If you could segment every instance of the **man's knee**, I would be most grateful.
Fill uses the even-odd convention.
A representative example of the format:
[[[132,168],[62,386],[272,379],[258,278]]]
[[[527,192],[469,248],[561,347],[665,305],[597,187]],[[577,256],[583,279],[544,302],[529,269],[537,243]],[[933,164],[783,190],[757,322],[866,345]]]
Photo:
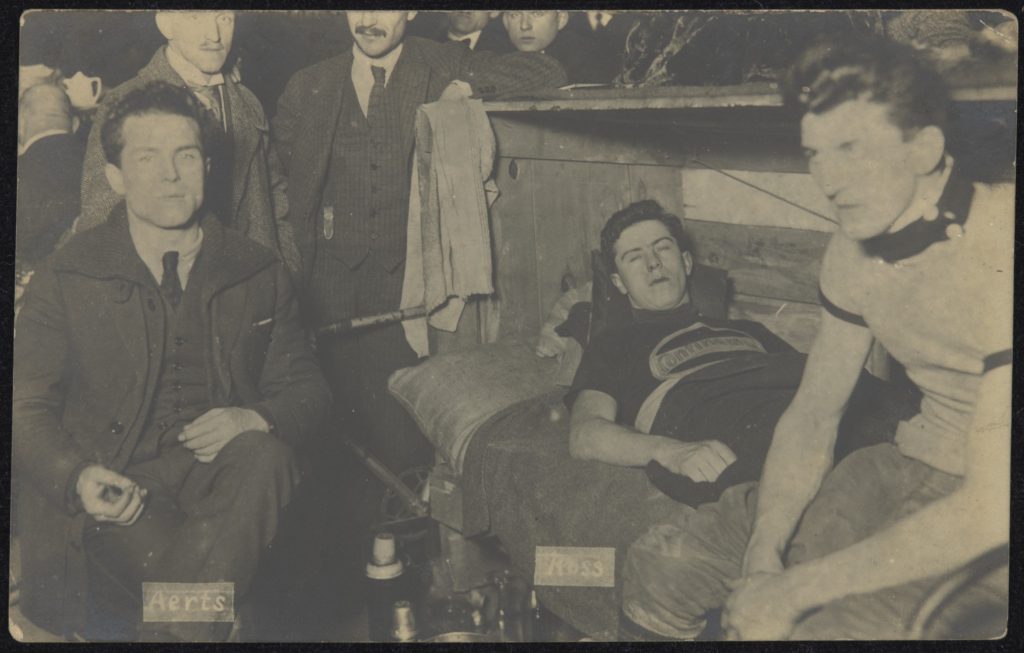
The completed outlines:
[[[264,478],[268,476],[276,477],[283,476],[290,477],[296,475],[296,460],[292,448],[274,435],[258,431],[246,431],[233,438],[218,455],[224,458],[224,462],[237,464],[252,476]]]
[[[642,536],[628,549],[623,572],[623,613],[634,625],[661,636],[676,639],[694,639],[705,627],[707,611],[720,603],[724,594],[724,579],[728,576],[701,551],[684,545],[686,538],[682,530],[672,525],[657,525]]]

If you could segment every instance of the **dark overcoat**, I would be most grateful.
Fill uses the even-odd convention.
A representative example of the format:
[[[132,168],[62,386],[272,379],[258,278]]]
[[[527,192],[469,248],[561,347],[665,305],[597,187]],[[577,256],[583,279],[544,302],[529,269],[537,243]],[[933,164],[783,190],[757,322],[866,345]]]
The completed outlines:
[[[123,203],[112,212],[110,221],[76,236],[39,267],[26,292],[25,305],[18,317],[14,355],[13,430],[13,466],[16,482],[18,531],[22,541],[24,586],[21,605],[27,617],[55,632],[74,633],[83,623],[85,582],[81,538],[86,515],[70,500],[72,473],[89,461],[120,471],[126,467],[150,412],[164,354],[166,322],[157,284],[134,249]],[[201,290],[208,338],[207,362],[211,406],[246,406],[269,416],[277,436],[291,444],[298,443],[322,426],[330,396],[298,321],[297,304],[287,271],[271,251],[221,225],[211,213],[203,217],[203,249],[211,255]]]

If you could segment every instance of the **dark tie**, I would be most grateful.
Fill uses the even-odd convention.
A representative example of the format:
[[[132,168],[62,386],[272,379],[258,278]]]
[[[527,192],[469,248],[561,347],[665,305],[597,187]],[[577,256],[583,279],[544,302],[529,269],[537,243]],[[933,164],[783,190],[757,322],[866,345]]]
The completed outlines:
[[[224,128],[222,100],[220,90],[223,85],[213,85],[211,86],[199,86],[191,87],[191,89],[204,107],[211,112],[217,124]]]
[[[372,123],[379,114],[382,109],[383,97],[385,86],[385,78],[386,72],[383,67],[375,66],[371,66],[371,70],[374,79],[374,83],[370,93],[367,110],[367,120]]]
[[[179,303],[182,295],[182,288],[178,274],[178,265],[179,253],[176,251],[169,251],[164,254],[162,261],[163,263],[163,275],[161,285],[161,290],[167,300],[171,305],[176,307]]]
[[[472,40],[469,38],[466,38],[458,40],[458,42],[464,45],[468,48],[472,49]]]

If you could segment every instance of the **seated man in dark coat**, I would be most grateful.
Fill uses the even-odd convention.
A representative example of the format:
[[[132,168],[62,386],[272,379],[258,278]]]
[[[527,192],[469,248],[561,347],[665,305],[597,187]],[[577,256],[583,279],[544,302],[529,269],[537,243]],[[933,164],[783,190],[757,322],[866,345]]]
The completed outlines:
[[[20,99],[18,116],[19,142],[17,198],[17,236],[15,246],[16,266],[19,271],[31,269],[55,249],[61,237],[71,226],[79,211],[79,190],[85,146],[74,133],[78,120],[73,114],[69,100],[63,89],[53,84],[41,84],[28,88]]]
[[[38,269],[27,291],[14,356],[13,467],[17,480],[25,582],[22,604],[26,617],[64,635],[83,631],[87,569],[91,590],[100,575],[134,599],[136,614],[148,582],[190,583],[194,592],[208,591],[204,616],[191,621],[145,620],[139,633],[99,631],[92,637],[161,640],[221,640],[228,636],[232,620],[226,590],[239,606],[298,479],[291,448],[319,427],[328,404],[328,391],[297,321],[297,308],[287,272],[272,251],[226,228],[204,206],[206,147],[213,126],[196,98],[187,90],[161,81],[130,91],[110,107],[101,135],[109,184],[123,199],[104,224],[76,236]],[[180,602],[162,595],[158,604],[172,607]]]

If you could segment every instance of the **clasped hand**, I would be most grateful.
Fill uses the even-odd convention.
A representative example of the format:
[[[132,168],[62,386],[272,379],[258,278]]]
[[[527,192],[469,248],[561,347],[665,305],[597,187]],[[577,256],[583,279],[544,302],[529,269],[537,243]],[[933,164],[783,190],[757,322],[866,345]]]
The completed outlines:
[[[212,461],[223,448],[236,436],[247,431],[267,431],[269,427],[266,421],[254,410],[237,407],[224,407],[211,409],[184,427],[178,439],[183,445],[192,451],[199,462],[207,463]]]
[[[683,475],[697,482],[714,482],[724,470],[736,461],[737,457],[728,446],[716,440],[684,442],[673,441],[659,448],[654,457],[657,462],[673,473]]]

